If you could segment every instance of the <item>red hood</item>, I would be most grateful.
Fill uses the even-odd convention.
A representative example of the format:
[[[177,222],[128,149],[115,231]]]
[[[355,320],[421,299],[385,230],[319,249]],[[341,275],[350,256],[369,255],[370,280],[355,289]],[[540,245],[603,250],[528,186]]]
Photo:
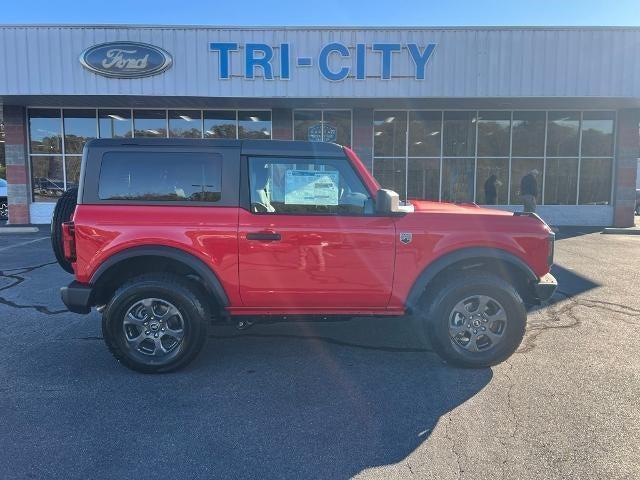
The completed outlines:
[[[486,215],[503,216],[513,216],[512,212],[489,208],[483,208],[473,204],[458,204],[446,202],[440,202],[416,200],[409,200],[414,207],[416,212],[442,213],[461,214]]]

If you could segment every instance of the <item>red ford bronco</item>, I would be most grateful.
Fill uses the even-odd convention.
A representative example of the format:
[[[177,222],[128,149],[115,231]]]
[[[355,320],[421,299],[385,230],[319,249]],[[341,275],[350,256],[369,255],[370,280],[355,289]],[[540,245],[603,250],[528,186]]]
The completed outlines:
[[[76,276],[74,281],[60,292],[69,311],[87,314],[94,305],[103,316],[102,329],[108,349],[123,365],[142,372],[162,372],[181,368],[193,360],[203,346],[209,321],[232,322],[245,326],[260,319],[325,319],[329,317],[384,316],[414,319],[419,333],[445,361],[463,367],[493,366],[509,357],[521,342],[526,326],[526,306],[550,298],[558,284],[549,272],[553,260],[554,234],[537,215],[506,212],[466,205],[421,201],[399,202],[397,193],[381,188],[352,150],[334,144],[259,140],[103,139],[90,141],[84,149],[79,188],[64,195],[57,204],[52,225],[52,246],[61,265]]]

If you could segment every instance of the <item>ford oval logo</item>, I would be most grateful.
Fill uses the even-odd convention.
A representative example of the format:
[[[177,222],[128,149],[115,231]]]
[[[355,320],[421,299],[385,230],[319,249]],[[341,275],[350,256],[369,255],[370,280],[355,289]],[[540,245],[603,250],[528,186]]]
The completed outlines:
[[[123,41],[95,45],[85,50],[80,57],[81,64],[89,70],[102,76],[118,78],[139,78],[158,74],[168,69],[172,64],[173,60],[169,53],[158,47],[142,43]]]

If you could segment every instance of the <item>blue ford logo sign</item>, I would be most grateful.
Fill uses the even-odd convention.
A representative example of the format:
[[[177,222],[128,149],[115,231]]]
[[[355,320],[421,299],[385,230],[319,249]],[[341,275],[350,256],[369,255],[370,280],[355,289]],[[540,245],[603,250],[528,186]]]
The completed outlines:
[[[172,64],[172,57],[168,52],[158,47],[142,43],[123,41],[95,45],[85,50],[80,57],[81,64],[90,71],[103,76],[118,78],[137,78],[155,75],[167,70]]]

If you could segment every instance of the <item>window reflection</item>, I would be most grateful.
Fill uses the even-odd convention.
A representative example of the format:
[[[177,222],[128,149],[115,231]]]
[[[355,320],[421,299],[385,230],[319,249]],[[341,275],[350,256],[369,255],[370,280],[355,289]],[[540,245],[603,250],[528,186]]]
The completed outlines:
[[[61,113],[59,109],[29,109],[29,118],[30,148],[31,153],[47,153],[51,154],[62,153],[62,130]]]
[[[579,131],[580,117],[579,112],[548,112],[547,149],[546,153],[547,157],[566,156],[578,156],[579,146]]]
[[[474,178],[474,158],[448,158],[443,161],[442,190],[442,198],[444,201],[457,202],[473,202]]]
[[[515,157],[542,157],[544,154],[545,144],[544,146],[545,138],[546,114],[544,111],[513,111],[512,155]]]
[[[78,155],[71,156],[65,156],[65,162],[66,184],[66,189],[77,188],[79,184],[81,162],[82,156]]]
[[[506,205],[508,201],[509,169],[509,160],[506,158],[497,159],[479,158],[477,162],[476,202],[480,204],[491,205]]]
[[[513,158],[511,162],[511,168],[510,203],[516,205],[522,204],[521,193],[521,183],[524,176],[536,169],[539,173],[536,180],[538,193],[537,192],[536,199],[538,204],[542,203],[543,174],[544,170],[544,158]]]
[[[202,138],[202,118],[200,110],[173,110],[169,112],[169,137],[178,138]]]
[[[166,116],[167,112],[164,110],[134,110],[134,133],[135,137],[167,137],[167,121]]]
[[[236,117],[236,110],[211,110],[204,112],[204,138],[220,138],[235,139],[237,138]]]
[[[578,158],[547,158],[545,176],[545,184],[544,203],[551,205],[565,205],[576,204],[577,196]]]
[[[63,109],[65,144],[65,154],[81,154],[85,143],[91,139],[96,138],[97,134],[96,115],[96,110],[92,109]]]
[[[406,144],[407,112],[399,111],[377,111],[374,115],[374,156],[387,157],[396,157],[400,156],[404,157],[406,154]]]
[[[31,175],[33,199],[34,202],[55,202],[61,196],[64,191],[63,160],[63,156],[31,156]]]
[[[442,111],[413,111],[409,113],[409,156],[418,157],[439,157],[441,148]]]
[[[294,113],[294,140],[313,141],[322,141],[322,111],[318,110],[296,110]]]
[[[263,140],[271,138],[271,111],[238,111],[238,139],[261,139]]]
[[[476,112],[453,111],[444,113],[444,131],[443,135],[444,151],[444,156],[455,156],[462,157],[475,155],[476,121]]]
[[[611,196],[612,170],[612,158],[582,158],[580,166],[579,204],[590,204],[609,205]]]
[[[323,112],[323,141],[336,143],[340,145],[348,146],[351,145],[351,111],[344,110],[330,111],[328,110]]]
[[[98,112],[99,132],[100,138],[132,138],[132,126],[131,111],[127,109],[115,109],[113,110],[99,110]]]
[[[405,192],[406,178],[406,159],[404,158],[376,158],[374,161],[374,176],[383,188],[391,189],[399,194],[401,199],[406,198]]]
[[[480,112],[478,119],[478,148],[477,155],[480,157],[508,157],[510,148],[510,112]]]
[[[613,141],[614,119],[614,112],[583,112],[582,135],[582,143],[581,156],[613,156]]]
[[[408,163],[408,190],[407,197],[413,199],[438,200],[439,196],[440,170],[440,159],[409,158]]]

